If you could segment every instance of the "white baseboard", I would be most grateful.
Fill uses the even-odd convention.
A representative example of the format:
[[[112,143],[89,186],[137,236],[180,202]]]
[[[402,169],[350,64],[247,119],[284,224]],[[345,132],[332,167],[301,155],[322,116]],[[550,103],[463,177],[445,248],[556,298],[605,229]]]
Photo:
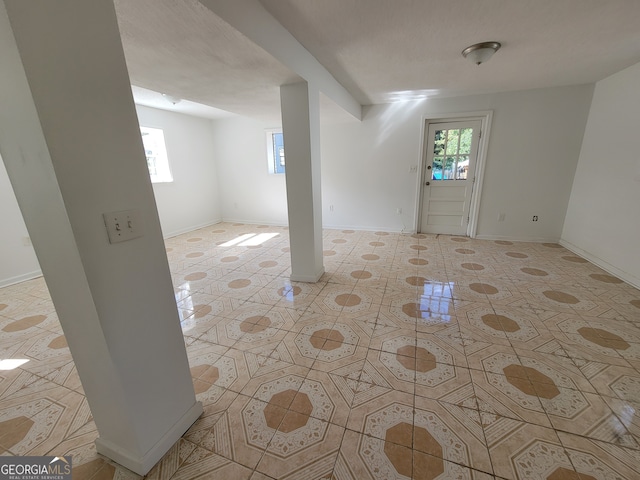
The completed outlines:
[[[221,222],[230,223],[235,223],[249,225],[264,225],[276,227],[288,227],[288,223],[263,222],[255,220],[246,220],[230,218],[224,218]]]
[[[133,456],[108,440],[98,438],[95,442],[98,453],[102,454],[119,464],[140,475],[146,475],[151,469],[165,454],[174,445],[199,417],[203,411],[203,407],[200,401],[195,403],[148,452],[139,458]]]
[[[391,233],[415,233],[415,230],[413,231],[394,228],[381,227],[363,226],[355,226],[357,227],[346,225],[338,225],[324,224],[323,228],[327,229],[344,230],[349,230],[369,232],[383,231]]]
[[[636,288],[640,289],[640,278],[615,266],[600,258],[561,238],[559,242],[565,248],[586,259],[611,274],[630,284]]]
[[[477,235],[474,238],[481,240],[497,240],[518,242],[541,243],[559,243],[559,238],[555,237],[520,237],[496,235]]]
[[[182,229],[166,233],[163,232],[163,238],[166,239],[170,238],[187,233],[191,232],[198,229],[209,227],[222,222],[224,220],[218,219],[213,221],[198,225],[192,226]]]
[[[23,282],[29,280],[42,276],[41,270],[38,270],[30,272],[24,274],[12,277],[5,279],[0,279],[0,288],[5,287]]]
[[[325,229],[346,230],[363,231],[383,231],[393,233],[415,233],[415,231],[403,231],[402,229],[373,226],[361,226],[343,225],[323,224],[322,228]],[[225,218],[221,221],[228,223],[239,223],[249,225],[265,225],[279,227],[287,227],[288,224],[264,222],[260,222],[255,220],[245,220],[233,218]]]
[[[293,281],[308,283],[316,283],[322,276],[325,272],[324,266],[320,271],[314,275],[304,275],[290,274],[290,280]]]

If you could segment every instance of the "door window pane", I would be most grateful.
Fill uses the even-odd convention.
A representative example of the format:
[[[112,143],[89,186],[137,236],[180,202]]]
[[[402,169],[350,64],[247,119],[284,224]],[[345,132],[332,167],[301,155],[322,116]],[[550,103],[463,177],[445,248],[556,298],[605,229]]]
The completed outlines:
[[[454,156],[447,156],[445,161],[443,178],[446,180],[450,180],[455,178],[455,161],[456,157]]]
[[[459,146],[459,129],[448,130],[447,138],[446,151],[446,155],[453,155],[457,154]]]
[[[469,159],[469,155],[459,155],[457,163],[457,174],[456,178],[462,180],[466,180],[468,177]]]
[[[444,155],[445,151],[446,135],[446,130],[437,130],[435,134],[434,145],[434,155]]]
[[[460,144],[459,153],[462,154],[466,154],[466,155],[470,154],[471,148],[472,135],[473,129],[468,128],[461,130],[460,139]]]
[[[432,166],[432,180],[465,180],[468,178],[469,158],[473,132],[473,128],[466,128],[463,129],[436,130],[434,140],[434,154]]]
[[[434,157],[434,158],[432,166],[432,179],[435,180],[442,180],[442,167],[444,158],[442,157]]]

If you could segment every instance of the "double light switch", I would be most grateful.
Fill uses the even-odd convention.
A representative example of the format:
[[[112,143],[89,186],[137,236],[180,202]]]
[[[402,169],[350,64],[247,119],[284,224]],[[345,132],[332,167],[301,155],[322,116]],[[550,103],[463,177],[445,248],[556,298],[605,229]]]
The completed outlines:
[[[128,210],[126,211],[112,212],[103,214],[104,221],[107,231],[110,244],[131,240],[143,236],[141,217],[139,210]]]

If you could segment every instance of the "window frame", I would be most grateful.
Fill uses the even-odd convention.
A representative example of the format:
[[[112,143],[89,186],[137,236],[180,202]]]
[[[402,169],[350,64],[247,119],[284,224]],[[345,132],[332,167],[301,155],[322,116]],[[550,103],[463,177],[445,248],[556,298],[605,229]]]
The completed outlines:
[[[144,125],[140,124],[139,126],[148,170],[150,179],[153,184],[172,183],[174,182],[174,178],[166,144],[166,139],[163,128],[155,126]],[[156,172],[154,175],[150,169],[148,151],[145,144],[143,129],[160,132],[161,138],[161,145],[159,149],[159,154],[155,155],[156,159],[154,162],[156,168]]]
[[[282,128],[271,128],[265,130],[266,139],[267,161],[268,173],[272,175],[281,175],[286,174],[286,165],[282,165],[282,171],[278,171],[278,167],[276,165],[275,151],[274,134],[283,134]],[[283,142],[283,150],[284,148],[284,140]]]

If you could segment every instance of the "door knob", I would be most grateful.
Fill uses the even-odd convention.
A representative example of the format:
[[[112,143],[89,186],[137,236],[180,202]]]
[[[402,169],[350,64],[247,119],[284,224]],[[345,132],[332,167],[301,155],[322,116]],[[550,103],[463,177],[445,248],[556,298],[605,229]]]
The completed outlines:
[[[428,185],[426,186],[430,185],[430,183],[428,180],[426,183],[425,181],[425,185]]]

